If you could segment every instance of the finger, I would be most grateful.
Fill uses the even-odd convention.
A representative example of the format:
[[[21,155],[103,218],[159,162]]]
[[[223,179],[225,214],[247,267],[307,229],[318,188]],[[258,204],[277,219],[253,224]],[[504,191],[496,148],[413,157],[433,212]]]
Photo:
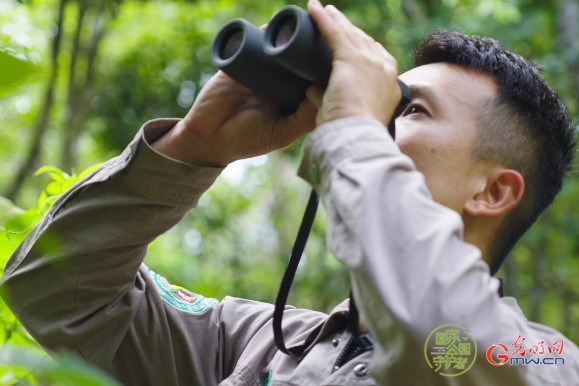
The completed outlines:
[[[336,7],[332,5],[325,6],[325,8],[335,24],[337,29],[341,30],[341,36],[348,39],[351,44],[358,46],[361,42],[366,43],[366,45],[374,45],[374,39],[369,36],[362,30],[356,26],[340,11]]]
[[[306,91],[306,96],[309,101],[318,109],[320,109],[323,103],[323,100],[324,90],[321,86],[315,85],[311,85]]]
[[[360,47],[363,43],[368,48],[376,52],[386,51],[387,52],[383,46],[361,29],[352,23],[342,12],[332,5],[325,6],[325,8],[335,24],[337,30],[341,31],[343,37],[348,38],[351,43],[356,47]]]
[[[282,148],[290,144],[302,135],[312,131],[315,127],[317,109],[309,99],[305,99],[303,100],[295,113],[289,116],[279,119],[274,126],[271,135],[272,135],[271,144],[272,149]]]
[[[351,48],[357,48],[363,45],[371,48],[375,43],[374,39],[370,37],[364,32],[353,24],[347,17],[334,6],[330,5],[323,7],[318,0],[311,0],[308,4],[308,10],[311,16],[330,47],[335,52],[339,47],[344,48],[344,45],[348,45]]]
[[[327,9],[322,6],[319,0],[309,0],[308,5],[308,11],[322,35],[326,40],[331,49],[333,50],[336,48],[336,44],[340,39],[336,35],[341,32],[337,28],[334,22]]]

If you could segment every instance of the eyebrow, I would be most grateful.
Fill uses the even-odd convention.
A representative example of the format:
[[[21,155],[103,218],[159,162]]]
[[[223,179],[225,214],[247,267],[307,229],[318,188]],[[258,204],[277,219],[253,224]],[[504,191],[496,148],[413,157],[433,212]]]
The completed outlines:
[[[425,99],[428,103],[432,105],[433,109],[440,111],[442,110],[443,103],[441,103],[439,94],[433,89],[431,87],[418,85],[409,85],[410,95],[411,99],[417,98],[421,98]]]

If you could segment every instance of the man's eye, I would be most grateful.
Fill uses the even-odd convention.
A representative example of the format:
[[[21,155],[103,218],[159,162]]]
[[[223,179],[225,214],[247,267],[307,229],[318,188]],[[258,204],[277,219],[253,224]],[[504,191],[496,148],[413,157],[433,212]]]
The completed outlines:
[[[403,115],[405,116],[414,114],[427,113],[427,112],[422,106],[414,104],[410,104],[404,112]]]

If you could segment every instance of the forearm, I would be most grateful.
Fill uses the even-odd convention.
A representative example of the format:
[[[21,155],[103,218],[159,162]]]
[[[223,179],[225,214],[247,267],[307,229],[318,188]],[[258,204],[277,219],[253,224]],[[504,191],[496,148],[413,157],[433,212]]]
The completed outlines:
[[[16,314],[36,338],[49,347],[64,345],[75,346],[73,334],[62,336],[68,327],[82,321],[101,310],[114,308],[132,288],[139,267],[145,255],[147,245],[156,237],[177,223],[188,210],[195,205],[200,196],[214,181],[221,169],[194,167],[170,160],[153,151],[143,139],[137,138],[121,156],[109,161],[97,172],[67,193],[57,202],[42,221],[12,256],[5,270],[2,285],[3,294]],[[175,122],[166,120],[149,123],[142,132],[151,143],[169,129]]]

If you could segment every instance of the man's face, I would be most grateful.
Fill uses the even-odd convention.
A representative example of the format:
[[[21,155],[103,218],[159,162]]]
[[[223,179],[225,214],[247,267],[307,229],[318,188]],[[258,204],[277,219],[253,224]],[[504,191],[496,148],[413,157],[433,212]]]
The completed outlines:
[[[418,170],[423,173],[434,200],[462,214],[464,205],[480,189],[484,179],[484,165],[479,162],[475,163],[472,159],[472,151],[478,128],[476,116],[483,103],[496,95],[496,85],[490,76],[455,65],[443,63],[437,63],[417,67],[401,75],[400,79],[411,88],[411,102],[404,113],[396,121],[396,141],[403,152],[413,160]]]

